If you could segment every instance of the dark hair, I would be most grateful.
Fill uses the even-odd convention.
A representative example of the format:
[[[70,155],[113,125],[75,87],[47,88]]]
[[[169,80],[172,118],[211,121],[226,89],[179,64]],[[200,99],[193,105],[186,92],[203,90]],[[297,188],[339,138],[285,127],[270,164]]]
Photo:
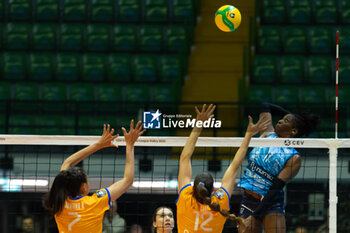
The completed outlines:
[[[296,114],[292,114],[295,116],[295,120],[296,128],[298,129],[298,133],[293,137],[301,137],[305,135],[307,136],[311,133],[315,131],[320,122],[320,116],[316,114],[303,112],[304,113]]]
[[[79,195],[81,191],[81,185],[87,182],[87,177],[86,173],[82,168],[78,167],[71,167],[67,170],[61,171],[56,177],[49,192],[44,196],[43,201],[44,207],[49,210],[53,214],[60,214],[63,208],[66,199],[68,195],[72,197],[75,197]]]
[[[212,203],[211,196],[214,181],[213,178],[210,173],[201,173],[195,177],[194,184],[194,190],[193,194],[194,196],[197,201],[203,204],[209,205],[210,208],[214,211],[220,212],[220,214],[230,220],[235,221],[240,225],[244,225],[243,220],[242,218],[238,217],[235,216],[237,215],[231,214],[228,210],[222,209],[220,208],[220,204],[218,203]]]
[[[165,206],[161,206],[157,208],[153,214],[153,222],[157,221],[156,220],[156,217],[159,210],[164,208],[169,209],[174,215],[174,210],[173,212],[172,208]],[[152,228],[154,229],[153,232],[155,233],[157,232],[157,228],[155,227]]]

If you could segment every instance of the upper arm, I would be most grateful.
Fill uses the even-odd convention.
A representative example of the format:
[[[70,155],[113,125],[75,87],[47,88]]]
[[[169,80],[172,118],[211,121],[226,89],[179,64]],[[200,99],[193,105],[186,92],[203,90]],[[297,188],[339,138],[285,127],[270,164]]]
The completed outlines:
[[[267,135],[274,132],[274,128],[272,124],[272,114],[268,112],[263,112],[261,113],[260,113],[259,117],[259,121],[262,120],[269,120],[270,122],[270,123],[264,131],[259,131],[260,135],[264,135],[263,134]]]
[[[111,196],[111,201],[113,201],[117,199],[123,194],[124,194],[131,185],[132,183],[129,182],[125,179],[119,180],[121,181],[116,182],[110,186],[108,188],[109,191]]]
[[[178,190],[180,191],[185,185],[190,184],[192,175],[192,171],[191,160],[188,158],[182,158],[182,155],[180,158],[180,162],[178,180]]]
[[[296,154],[288,160],[284,168],[280,173],[278,176],[278,178],[279,178],[286,182],[290,180],[296,176],[300,169],[302,160],[300,155],[298,154]]]

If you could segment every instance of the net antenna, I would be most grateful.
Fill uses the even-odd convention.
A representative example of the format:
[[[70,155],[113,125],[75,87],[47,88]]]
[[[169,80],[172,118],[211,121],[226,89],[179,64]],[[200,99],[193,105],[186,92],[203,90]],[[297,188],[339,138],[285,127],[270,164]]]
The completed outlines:
[[[335,107],[335,138],[338,138],[338,77],[339,59],[339,31],[337,31],[336,34],[336,90]]]

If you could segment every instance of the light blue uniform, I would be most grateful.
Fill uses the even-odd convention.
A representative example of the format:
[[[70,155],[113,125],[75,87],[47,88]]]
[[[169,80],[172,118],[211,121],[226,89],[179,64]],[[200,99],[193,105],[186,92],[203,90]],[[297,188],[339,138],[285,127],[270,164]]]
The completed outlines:
[[[287,161],[296,154],[300,154],[294,148],[278,147],[255,147],[249,155],[249,165],[245,169],[244,174],[239,183],[238,186],[251,191],[259,194],[263,196],[266,194],[272,184],[273,177],[277,177],[279,173],[283,170]],[[277,138],[277,135],[274,133],[266,137],[269,138]],[[283,198],[283,192],[281,192],[279,197]]]

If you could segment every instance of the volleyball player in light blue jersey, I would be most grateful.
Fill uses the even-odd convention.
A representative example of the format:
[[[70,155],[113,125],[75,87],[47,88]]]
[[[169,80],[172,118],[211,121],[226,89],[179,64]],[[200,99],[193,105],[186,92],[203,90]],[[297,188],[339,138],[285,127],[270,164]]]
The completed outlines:
[[[241,203],[240,210],[240,214],[244,219],[246,229],[239,229],[239,233],[261,233],[263,226],[266,233],[285,233],[286,231],[283,186],[297,174],[301,166],[301,157],[298,151],[293,148],[281,147],[256,147],[249,153],[248,166],[244,169],[244,174],[237,186],[244,188],[244,194]],[[301,137],[309,134],[315,130],[319,122],[319,116],[314,114],[293,114],[282,108],[274,104],[264,103],[260,118],[272,120],[272,115],[280,115],[284,117],[273,128],[272,122],[265,131],[260,132],[261,137],[272,138],[286,138]]]

